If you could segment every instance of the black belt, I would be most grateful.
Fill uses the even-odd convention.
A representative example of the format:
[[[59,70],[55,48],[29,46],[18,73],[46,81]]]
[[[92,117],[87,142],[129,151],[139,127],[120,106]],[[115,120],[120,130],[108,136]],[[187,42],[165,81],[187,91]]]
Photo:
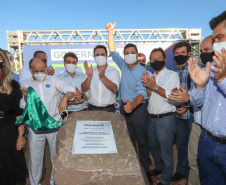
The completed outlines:
[[[114,104],[109,105],[104,107],[99,107],[89,104],[89,106],[90,106],[97,109],[104,109],[112,107],[114,107]]]
[[[172,115],[175,113],[173,112],[168,112],[170,113],[158,114],[150,114],[148,115],[152,118],[162,118],[166,116]]]
[[[13,110],[8,110],[4,111],[0,111],[0,119],[4,118],[6,115],[14,113],[13,112]]]
[[[212,134],[208,131],[207,130],[207,135],[213,139],[214,141],[224,144],[226,144],[226,137],[224,137],[216,136]]]

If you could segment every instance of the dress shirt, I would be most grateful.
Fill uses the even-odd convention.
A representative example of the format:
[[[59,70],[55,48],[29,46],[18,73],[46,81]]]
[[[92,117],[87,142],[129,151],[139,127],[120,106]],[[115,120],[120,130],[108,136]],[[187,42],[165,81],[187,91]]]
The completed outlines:
[[[226,115],[225,111],[226,109],[226,77],[222,82],[218,83],[214,78],[214,73],[211,68],[210,77],[208,81],[207,80],[206,86],[202,89],[196,89],[195,86],[192,90],[190,100],[193,105],[194,106],[198,107],[202,106],[202,127],[204,128],[213,134],[217,136],[226,136],[226,123],[225,125]],[[215,65],[216,67],[216,63],[212,61],[211,65]]]
[[[79,90],[81,93],[81,84],[85,81],[86,77],[86,75],[82,73],[76,72],[75,76],[72,78],[70,74],[68,72],[64,71],[64,72],[58,75],[57,77],[75,89],[76,86]],[[68,105],[67,107],[68,111],[80,111],[86,108],[87,108],[87,104],[88,104],[86,100],[82,101],[84,102],[78,104],[72,105]],[[85,94],[86,94],[87,98],[89,98],[90,94],[88,90]],[[62,94],[62,98],[64,95],[65,94]]]
[[[93,74],[90,86],[90,98],[88,99],[88,103],[95,106],[100,107],[105,107],[112,104],[116,103],[116,94],[109,90],[104,84],[99,77],[99,73],[98,72],[97,67],[94,67],[93,72]],[[108,65],[105,71],[105,75],[109,80],[117,85],[117,87],[119,87],[120,79],[119,71],[115,68],[112,67]]]
[[[19,74],[19,83],[20,83],[25,80],[32,78],[32,74],[29,68],[24,68],[26,67],[22,68]]]
[[[175,112],[176,110],[175,102],[171,100],[169,100],[163,97],[156,92],[154,91],[153,90],[149,99],[148,110],[148,112],[151,114],[162,114],[171,112]],[[180,82],[179,77],[177,73],[173,71],[168,69],[165,67],[163,70],[158,73],[159,74],[154,73],[156,81],[157,86],[158,85],[165,90],[166,96],[167,97],[171,94],[171,90],[176,87],[179,88],[180,84]]]
[[[12,73],[12,79],[13,79],[18,82],[19,82],[19,75],[13,72]]]
[[[145,86],[143,85],[142,80],[142,73],[147,71],[138,61],[138,64],[136,66],[131,69],[128,68],[128,64],[124,62],[126,61],[119,55],[120,54],[116,51],[111,51],[110,54],[110,56],[112,56],[113,61],[117,64],[121,71],[121,83],[120,88],[121,98],[124,104],[125,102],[126,104],[125,98],[126,98],[131,102],[133,102],[136,97],[141,94],[142,96],[143,94],[144,98],[143,103],[147,101],[148,97],[147,96],[147,91]]]
[[[42,82],[37,81],[32,78],[25,80],[21,82],[21,87],[23,87],[27,88],[30,86],[34,89],[44,104],[50,116],[54,118],[56,121],[60,121],[61,117],[59,114],[60,113],[58,108],[62,95],[61,97],[61,93],[67,94],[65,93],[70,92],[75,92],[75,89],[56,77],[51,76],[47,75],[45,80]],[[24,100],[24,98],[22,98],[20,102],[20,106],[23,110],[25,107],[26,103]]]

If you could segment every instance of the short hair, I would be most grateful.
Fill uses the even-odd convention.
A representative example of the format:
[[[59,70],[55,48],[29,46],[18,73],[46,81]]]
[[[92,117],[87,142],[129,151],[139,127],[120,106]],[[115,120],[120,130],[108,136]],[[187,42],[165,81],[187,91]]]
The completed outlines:
[[[226,20],[226,11],[223,12],[219,15],[211,19],[209,23],[211,29],[214,30],[215,28],[216,27],[221,23]],[[226,21],[224,26],[226,27]]]
[[[33,56],[33,58],[37,58],[38,53],[42,53],[46,55],[47,57],[47,55],[44,51],[38,50],[40,51],[36,51]]]
[[[146,56],[142,53],[138,53],[138,57],[145,57],[146,59]]]
[[[78,58],[75,53],[71,52],[67,52],[67,54],[66,52],[63,58],[64,58],[64,62],[65,64],[66,60],[67,57],[71,57],[77,60],[75,61],[78,62]]]
[[[175,53],[175,50],[184,46],[187,48],[187,53],[191,52],[191,47],[190,43],[186,42],[179,42],[175,44],[173,48],[173,53]]]
[[[138,50],[136,45],[131,43],[127,43],[129,44],[126,44],[124,48],[123,53],[125,53],[125,50],[130,47],[136,48],[135,49],[138,54]]]
[[[157,48],[154,48],[151,52],[149,58],[150,61],[151,59],[151,55],[155,52],[160,51],[162,54],[164,58],[165,59],[166,59],[166,55],[164,51],[161,47]]]
[[[95,45],[93,52],[93,53],[95,57],[95,53],[96,49],[100,49],[100,48],[105,50],[106,56],[107,54],[107,48],[103,45],[97,45],[96,47]]]
[[[32,58],[29,62],[29,68],[32,68],[31,65],[34,59],[40,59],[45,65],[47,68],[47,63],[45,62],[46,61],[41,58]]]

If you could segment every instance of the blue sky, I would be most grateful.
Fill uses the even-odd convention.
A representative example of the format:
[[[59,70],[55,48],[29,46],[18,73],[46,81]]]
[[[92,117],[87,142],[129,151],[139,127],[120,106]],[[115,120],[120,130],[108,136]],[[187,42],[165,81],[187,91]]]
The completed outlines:
[[[14,31],[15,30],[53,30],[92,29],[105,29],[105,25],[109,22],[118,22],[116,26],[117,29],[140,29],[163,28],[201,28],[203,37],[210,35],[211,31],[209,27],[209,20],[226,10],[226,0],[189,0],[191,1],[179,0],[116,0],[112,1],[104,0],[66,0],[62,1],[58,0],[8,0],[6,1],[0,0],[0,5],[1,9],[0,13],[1,17],[0,32],[0,48],[4,49],[7,47],[6,34],[6,30]]]

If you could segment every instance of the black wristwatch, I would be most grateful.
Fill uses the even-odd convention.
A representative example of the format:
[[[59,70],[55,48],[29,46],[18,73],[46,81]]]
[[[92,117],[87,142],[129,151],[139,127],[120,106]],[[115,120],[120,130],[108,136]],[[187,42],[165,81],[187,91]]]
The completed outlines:
[[[84,94],[82,92],[81,99],[84,99]]]
[[[20,135],[24,137],[25,137],[25,133],[19,132],[18,131],[18,135]]]

